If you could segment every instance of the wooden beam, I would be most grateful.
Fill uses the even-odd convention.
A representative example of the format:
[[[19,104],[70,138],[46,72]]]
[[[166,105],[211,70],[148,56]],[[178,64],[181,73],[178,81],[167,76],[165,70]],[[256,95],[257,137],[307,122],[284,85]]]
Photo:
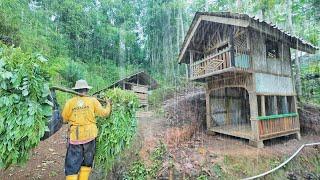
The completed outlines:
[[[253,139],[257,141],[259,141],[259,130],[257,116],[258,118],[258,112],[257,97],[256,93],[252,91],[253,92],[248,92],[249,96],[250,113],[251,128],[252,128],[253,135]]]
[[[290,78],[293,76],[289,75],[277,73],[274,73],[263,70],[254,70],[255,73],[260,73],[273,75],[277,76],[286,77],[290,77]]]
[[[229,40],[229,39],[225,40],[220,42],[221,43],[215,44],[215,45],[211,47],[206,49],[205,52],[205,53],[209,53],[208,52],[213,50],[214,49],[218,48],[226,44],[228,44]],[[234,38],[236,38],[241,35],[245,33],[247,31],[242,31],[239,33],[234,35]]]
[[[193,77],[189,80],[195,80],[205,78],[210,76],[217,75],[228,72],[237,72],[250,73],[254,73],[250,70],[248,70],[232,67],[228,67],[230,68],[226,68],[221,70],[214,71],[210,73],[195,77]]]
[[[229,30],[229,39],[230,45],[229,43],[230,47],[230,56],[231,66],[233,66],[234,68],[235,64],[235,58],[234,53],[235,55],[234,46],[234,39],[233,32],[234,28],[231,26]]]
[[[207,23],[202,25],[202,29],[203,29],[205,30],[201,32],[202,35],[199,43],[197,44],[202,44],[202,43],[205,39],[205,35],[210,31],[212,27],[212,23],[205,22]],[[206,43],[205,41],[204,45]],[[203,49],[202,47],[201,49]]]
[[[257,95],[261,95],[272,96],[276,96],[274,95],[279,96],[294,96],[297,94],[293,93],[275,93],[261,92],[257,92]]]
[[[210,45],[218,32],[219,34],[220,28],[220,27],[223,25],[219,24],[218,25],[218,26],[215,31],[212,35],[212,36],[209,41],[211,42]]]
[[[199,18],[195,24],[195,25],[192,30],[190,34],[189,33],[188,37],[186,37],[187,39],[182,51],[181,52],[180,56],[179,57],[179,63],[181,63],[183,57],[186,51],[187,47],[188,47],[191,40],[193,36],[201,21],[201,18]]]
[[[230,25],[244,27],[248,27],[249,25],[249,21],[240,19],[229,18],[213,16],[203,15],[198,19],[206,20],[204,21],[209,21],[218,23]]]

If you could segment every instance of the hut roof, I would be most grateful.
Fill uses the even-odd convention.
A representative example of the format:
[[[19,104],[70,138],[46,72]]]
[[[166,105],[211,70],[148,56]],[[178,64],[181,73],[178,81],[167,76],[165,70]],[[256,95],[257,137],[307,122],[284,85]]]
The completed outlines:
[[[150,90],[156,89],[158,86],[158,85],[157,81],[150,76],[150,75],[143,71],[140,71],[125,77],[102,89],[92,94],[94,94],[94,95],[99,93],[102,91],[109,89],[113,87],[121,87],[123,83],[128,82],[137,81],[139,78],[139,83],[140,85],[144,85],[148,86]]]
[[[274,24],[258,18],[254,16],[252,17],[246,14],[235,13],[227,12],[197,12],[195,15],[193,20],[187,33],[179,53],[179,63],[183,63],[187,61],[188,55],[187,50],[189,47],[190,42],[194,35],[201,29],[200,27],[208,25],[208,24],[202,22],[207,22],[216,23],[247,28],[251,28],[257,31],[276,37],[280,40],[287,42],[291,48],[293,48],[310,53],[314,53],[319,48],[306,41],[278,27]]]

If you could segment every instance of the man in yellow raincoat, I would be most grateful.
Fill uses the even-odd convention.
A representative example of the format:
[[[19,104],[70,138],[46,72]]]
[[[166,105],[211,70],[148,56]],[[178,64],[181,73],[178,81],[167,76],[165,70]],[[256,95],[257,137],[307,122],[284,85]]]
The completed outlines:
[[[62,115],[64,121],[69,123],[70,127],[69,142],[65,159],[65,168],[66,180],[88,180],[91,170],[94,158],[95,150],[95,139],[98,133],[95,116],[99,116],[104,117],[109,116],[111,112],[111,103],[109,102],[104,109],[99,101],[93,97],[77,96],[72,98],[67,101],[63,110]],[[73,89],[79,93],[86,95],[92,87],[88,85],[85,80],[78,80],[75,85]]]

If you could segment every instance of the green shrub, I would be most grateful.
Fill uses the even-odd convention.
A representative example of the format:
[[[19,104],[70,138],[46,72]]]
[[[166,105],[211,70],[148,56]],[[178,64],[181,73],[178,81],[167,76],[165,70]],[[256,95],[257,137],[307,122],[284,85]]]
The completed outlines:
[[[7,167],[13,164],[18,164],[25,163],[29,157],[29,151],[33,148],[37,146],[47,127],[46,126],[47,116],[52,115],[50,103],[47,99],[49,93],[49,75],[46,64],[46,59],[41,56],[23,52],[21,49],[8,47],[0,44],[0,127],[0,168]]]
[[[160,141],[156,148],[152,151],[150,158],[152,165],[149,167],[148,167],[140,160],[133,162],[130,168],[127,173],[125,173],[124,179],[128,180],[143,179],[155,179],[157,178],[157,174],[160,169],[162,166],[167,150],[167,149],[164,143]]]
[[[60,70],[60,73],[63,78],[66,82],[66,84],[68,87],[72,87],[75,83],[76,81],[80,79],[84,79],[84,75],[85,69],[82,65],[75,63],[69,63],[65,68],[65,69]]]
[[[117,88],[115,89],[107,91],[101,95],[110,98],[113,103],[111,116],[107,118],[98,118],[97,123],[98,128],[99,132],[97,139],[97,147],[95,161],[98,167],[105,169],[106,171],[111,168],[115,158],[120,155],[123,151],[131,142],[136,132],[137,121],[136,120],[136,112],[139,106],[138,97],[134,93],[126,91]]]

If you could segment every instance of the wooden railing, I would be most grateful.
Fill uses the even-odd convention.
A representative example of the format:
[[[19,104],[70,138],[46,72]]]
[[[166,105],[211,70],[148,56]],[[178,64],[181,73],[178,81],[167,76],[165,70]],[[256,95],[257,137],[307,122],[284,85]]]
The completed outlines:
[[[197,61],[190,65],[191,74],[191,78],[194,78],[202,76],[218,70],[220,70],[231,66],[230,55],[230,49],[228,48],[218,53],[210,55],[199,61]]]
[[[194,78],[202,77],[216,71],[231,67],[236,67],[240,69],[248,69],[251,67],[251,63],[249,53],[246,51],[242,52],[236,51],[235,54],[234,58],[234,62],[231,62],[231,53],[230,48],[226,48],[226,49],[219,52],[215,54],[210,55],[201,60],[195,62],[191,64],[190,65],[190,77],[196,79]]]
[[[260,139],[268,138],[288,133],[296,131],[300,130],[299,129],[299,122],[298,117],[296,113],[292,113],[290,114],[273,115],[269,116],[262,116],[258,117],[259,122],[258,120],[259,133]]]

